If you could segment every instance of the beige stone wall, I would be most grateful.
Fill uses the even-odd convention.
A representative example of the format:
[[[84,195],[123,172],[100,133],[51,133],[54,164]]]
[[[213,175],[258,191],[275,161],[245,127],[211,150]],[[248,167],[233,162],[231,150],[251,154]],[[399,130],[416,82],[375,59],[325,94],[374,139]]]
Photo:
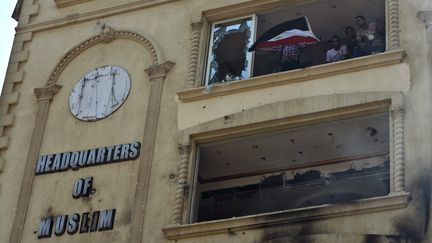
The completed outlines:
[[[431,140],[432,126],[429,120],[432,114],[430,54],[425,25],[417,16],[419,10],[432,10],[432,3],[426,0],[416,1],[399,0],[401,48],[405,50],[406,57],[402,62],[344,73],[337,73],[316,79],[250,90],[187,102],[178,99],[177,92],[185,89],[188,75],[190,52],[191,23],[200,20],[203,12],[234,4],[260,1],[234,0],[198,0],[110,1],[94,0],[58,9],[54,1],[25,0],[15,42],[2,99],[11,94],[20,94],[17,101],[8,103],[1,113],[2,117],[13,114],[13,121],[1,134],[9,138],[8,146],[1,151],[4,167],[0,175],[0,242],[9,242],[22,182],[34,130],[38,104],[33,92],[35,88],[45,87],[54,69],[65,54],[83,41],[99,34],[101,22],[118,30],[130,31],[148,37],[154,46],[164,54],[159,63],[170,61],[176,63],[164,80],[153,151],[141,150],[141,156],[148,155],[152,158],[149,165],[145,201],[135,202],[138,176],[143,160],[130,161],[46,175],[35,176],[30,185],[31,189],[28,207],[20,208],[18,212],[27,212],[22,230],[22,242],[37,242],[35,232],[42,217],[53,214],[68,214],[113,208],[117,209],[115,225],[112,231],[70,235],[41,240],[39,242],[130,242],[132,219],[138,211],[132,211],[134,205],[141,205],[143,220],[142,230],[131,232],[141,236],[141,242],[170,242],[161,229],[172,224],[177,186],[178,169],[181,159],[177,144],[187,142],[189,135],[200,132],[217,131],[224,128],[289,117],[294,115],[381,100],[399,100],[402,93],[405,98],[405,135],[406,189],[413,196],[407,208],[313,220],[307,223],[296,223],[262,229],[241,230],[179,240],[181,242],[260,242],[279,238],[288,242],[295,242],[293,236],[317,234],[310,242],[366,242],[364,234],[395,235],[414,234],[420,237],[428,215],[430,194],[428,187],[432,156]],[[38,155],[87,149],[137,141],[146,142],[146,113],[155,108],[148,101],[153,86],[145,69],[152,65],[151,54],[135,40],[116,39],[108,44],[98,44],[81,53],[68,64],[58,78],[57,84],[63,86],[51,102]],[[125,103],[109,117],[96,122],[82,122],[73,117],[68,110],[68,97],[73,86],[88,70],[104,65],[118,65],[128,70],[132,81],[131,93]],[[71,194],[73,180],[93,175],[96,191],[90,200],[72,199]],[[198,78],[204,61],[202,57],[206,47],[201,45],[198,64]],[[205,44],[207,26],[205,20],[200,44]],[[299,103],[302,110],[288,109]],[[426,233],[426,238],[432,238],[430,228]],[[186,211],[190,202],[186,200],[184,207]],[[228,124],[223,116],[231,116]],[[270,111],[279,106],[277,112]]]

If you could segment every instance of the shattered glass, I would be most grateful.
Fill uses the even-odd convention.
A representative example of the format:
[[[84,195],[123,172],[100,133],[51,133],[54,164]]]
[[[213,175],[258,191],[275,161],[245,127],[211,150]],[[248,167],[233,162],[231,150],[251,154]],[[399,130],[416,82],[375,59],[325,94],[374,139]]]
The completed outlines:
[[[253,43],[251,31],[253,24],[252,17],[247,18],[234,21],[216,24],[213,29],[213,37],[211,45],[211,50],[209,56],[210,61],[208,77],[209,80],[207,85],[211,85],[211,84],[245,79],[250,77],[250,62],[251,57],[247,51],[250,45]]]

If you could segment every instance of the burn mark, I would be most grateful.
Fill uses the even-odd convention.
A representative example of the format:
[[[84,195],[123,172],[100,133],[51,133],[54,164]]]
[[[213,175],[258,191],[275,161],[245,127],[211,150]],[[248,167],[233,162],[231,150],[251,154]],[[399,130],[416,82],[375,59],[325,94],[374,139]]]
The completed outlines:
[[[374,136],[378,134],[378,132],[375,128],[371,127],[368,127],[367,129],[368,131],[370,136]]]
[[[368,234],[369,235],[365,235],[364,239],[364,243],[379,243],[383,242],[382,240],[382,236],[378,235],[374,235]]]
[[[293,180],[289,182],[292,183],[297,183],[312,180],[317,180],[321,178],[321,173],[318,171],[314,170],[310,170],[302,174],[296,173]]]
[[[295,140],[294,139],[290,139],[291,143],[294,144],[295,142]]]
[[[284,177],[282,172],[281,174],[277,175],[267,176],[269,177],[264,177],[264,179],[261,183],[261,187],[265,188],[268,187],[272,188],[273,187],[277,187],[282,186],[284,182]]]
[[[410,213],[408,212],[397,217],[393,221],[393,225],[399,233],[400,237],[404,239],[410,240],[412,242],[418,242],[422,241],[428,232],[430,212],[431,202],[431,179],[429,173],[422,172],[424,173],[419,173],[418,180],[412,184],[412,188],[407,190],[412,191],[412,200],[410,204],[414,211]]]
[[[330,132],[329,131],[328,136],[333,136],[333,134],[334,133]]]
[[[263,234],[261,238],[257,243],[283,243],[288,242],[305,243],[309,243],[316,242],[311,235],[317,231],[313,225],[309,223],[299,223],[297,227],[293,227],[289,228],[285,227],[267,228],[263,230]],[[268,217],[271,218],[271,216]]]
[[[301,155],[303,155],[303,151],[301,151],[297,152]]]
[[[55,214],[52,206],[49,206],[46,212],[47,215],[50,216],[54,216]]]
[[[260,159],[264,161],[268,160],[267,159],[266,157],[261,157]]]

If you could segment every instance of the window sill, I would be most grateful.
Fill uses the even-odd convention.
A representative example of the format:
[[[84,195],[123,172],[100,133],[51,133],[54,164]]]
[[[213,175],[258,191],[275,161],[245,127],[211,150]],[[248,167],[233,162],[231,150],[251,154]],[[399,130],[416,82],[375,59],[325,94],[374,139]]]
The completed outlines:
[[[261,214],[249,216],[204,222],[185,225],[169,225],[162,229],[168,239],[174,240],[222,233],[226,233],[249,229],[254,229],[276,225],[291,223],[301,222],[313,220],[339,217],[358,214],[397,209],[405,207],[409,200],[409,193],[403,192],[401,193],[394,193],[387,196],[359,200],[351,202],[330,205],[330,204],[290,210],[275,212]]]
[[[81,3],[86,2],[91,0],[54,0],[58,8],[65,7]]]
[[[182,91],[178,91],[177,95],[179,100],[184,103],[200,100],[248,91],[258,89],[283,85],[291,83],[300,82],[341,74],[369,69],[401,63],[405,54],[404,50],[396,50],[359,58],[351,59],[339,62],[320,65],[297,70],[290,71],[266,75],[243,80],[226,83],[216,84],[210,92],[206,92],[205,87],[201,87]]]

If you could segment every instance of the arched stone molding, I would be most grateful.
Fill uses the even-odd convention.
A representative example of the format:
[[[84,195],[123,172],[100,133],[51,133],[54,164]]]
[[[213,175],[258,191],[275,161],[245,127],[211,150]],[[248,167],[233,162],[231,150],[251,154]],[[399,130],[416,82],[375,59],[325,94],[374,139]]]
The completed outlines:
[[[146,203],[151,165],[161,99],[163,88],[163,81],[168,73],[175,64],[169,61],[165,63],[163,52],[151,38],[129,31],[116,31],[113,28],[100,23],[101,30],[99,34],[81,42],[66,53],[60,60],[50,75],[45,87],[35,89],[34,93],[37,99],[37,108],[35,124],[28,153],[14,220],[9,241],[10,243],[21,242],[22,233],[24,228],[27,210],[31,195],[32,187],[34,179],[34,167],[39,154],[49,110],[50,104],[56,94],[61,89],[60,85],[56,84],[60,75],[71,62],[78,56],[86,50],[98,44],[107,44],[117,39],[128,39],[139,43],[146,49],[151,57],[152,62],[149,67],[143,67],[149,76],[149,80],[151,84],[146,115],[141,119],[146,121],[142,141],[142,148],[143,152],[139,162],[138,175],[138,179],[135,194],[135,200],[132,208],[130,236],[133,242],[141,242],[141,229],[144,222],[145,207],[143,207]]]
[[[159,47],[154,43],[157,43],[150,38],[133,32],[127,31],[117,31],[110,27],[102,25],[102,30],[99,34],[81,42],[66,53],[60,60],[52,72],[48,80],[47,87],[56,83],[60,75],[68,65],[78,56],[86,50],[100,43],[105,44],[109,43],[117,39],[128,39],[137,42],[143,46],[149,53],[151,57],[152,61],[152,65],[156,65],[160,64],[164,62],[164,57],[163,53]]]

